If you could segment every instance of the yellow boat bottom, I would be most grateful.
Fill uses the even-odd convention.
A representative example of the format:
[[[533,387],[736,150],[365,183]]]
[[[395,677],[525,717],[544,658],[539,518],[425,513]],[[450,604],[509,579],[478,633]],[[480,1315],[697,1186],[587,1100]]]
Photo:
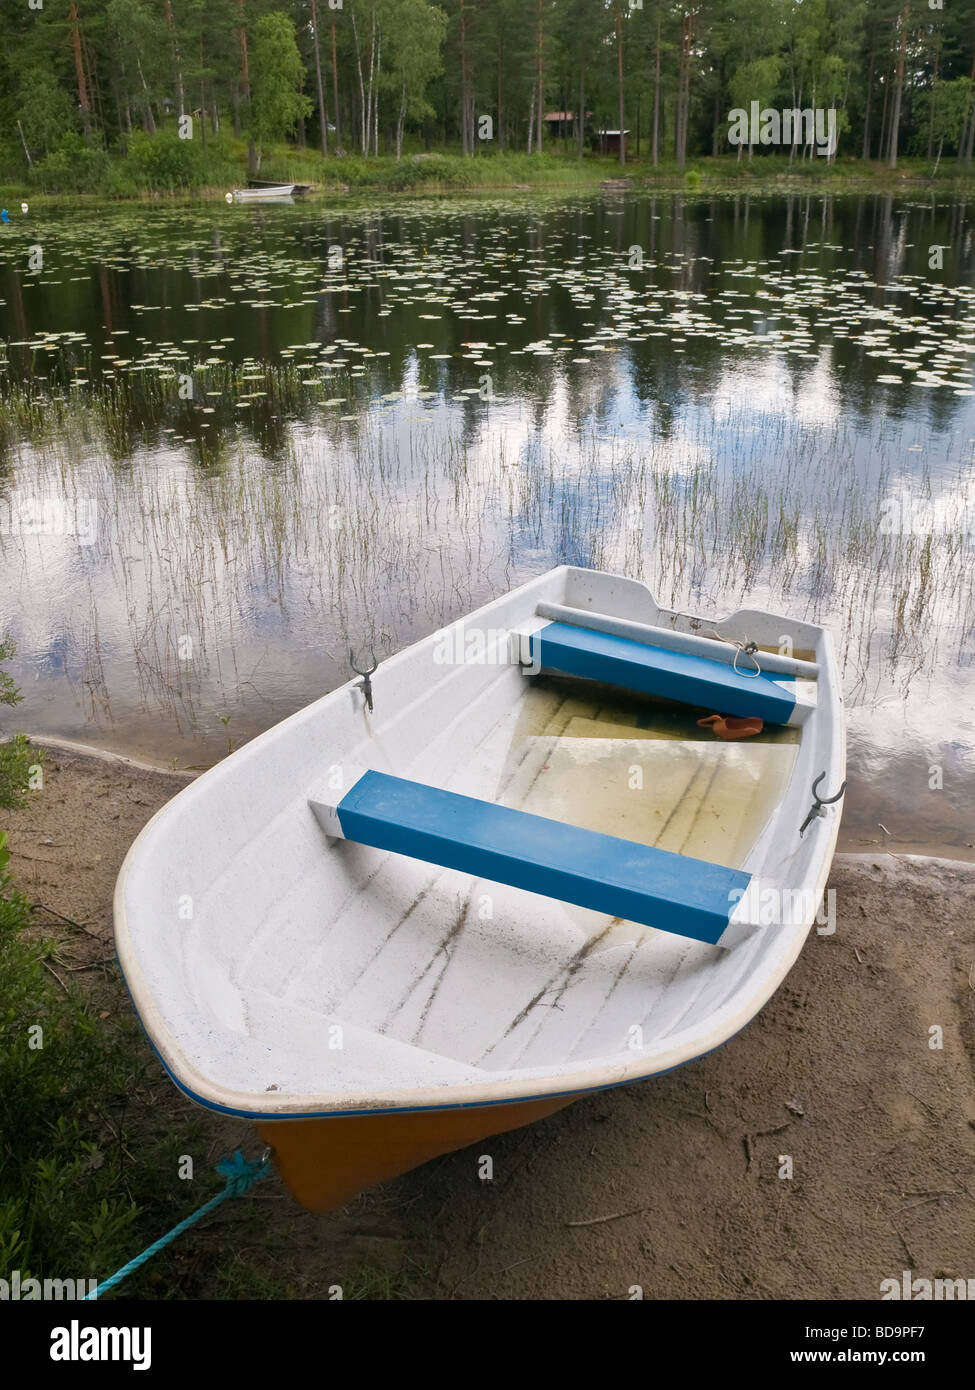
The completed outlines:
[[[578,1099],[579,1095],[460,1109],[361,1115],[321,1119],[264,1121],[257,1126],[264,1143],[273,1149],[275,1165],[287,1188],[305,1209],[320,1213],[340,1208],[362,1189],[391,1179],[443,1154],[458,1150],[485,1138],[530,1124],[555,1112]]]

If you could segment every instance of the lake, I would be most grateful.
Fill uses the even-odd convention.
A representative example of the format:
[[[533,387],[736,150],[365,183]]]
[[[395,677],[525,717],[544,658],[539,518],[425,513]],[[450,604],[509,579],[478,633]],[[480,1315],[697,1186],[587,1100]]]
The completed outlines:
[[[926,190],[895,194],[504,196],[228,206],[223,203],[38,206],[0,230],[0,628],[19,644],[11,670],[26,698],[5,724],[180,765],[203,766],[349,677],[351,659],[380,658],[563,560],[644,576],[662,603],[711,617],[762,606],[829,624],[836,634],[848,702],[850,775],[842,843],[970,849],[975,837],[975,372],[975,204]]]

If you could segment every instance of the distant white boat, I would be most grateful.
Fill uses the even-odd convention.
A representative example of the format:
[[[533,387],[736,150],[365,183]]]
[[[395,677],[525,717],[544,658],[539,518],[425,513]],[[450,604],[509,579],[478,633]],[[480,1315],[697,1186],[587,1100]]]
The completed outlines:
[[[662,609],[638,580],[561,566],[412,646],[270,729],[193,782],[153,817],[128,853],[115,890],[115,933],[120,964],[142,1024],[178,1087],[207,1108],[256,1120],[285,1181],[304,1205],[321,1211],[427,1159],[546,1115],[584,1094],[653,1076],[708,1053],[748,1024],[785,978],[820,910],[838,829],[846,759],[842,699],[831,637],[822,627],[750,608],[718,620]]]
[[[292,183],[287,184],[271,185],[256,187],[241,188],[233,190],[233,199],[238,202],[263,201],[274,199],[290,198],[297,186]]]

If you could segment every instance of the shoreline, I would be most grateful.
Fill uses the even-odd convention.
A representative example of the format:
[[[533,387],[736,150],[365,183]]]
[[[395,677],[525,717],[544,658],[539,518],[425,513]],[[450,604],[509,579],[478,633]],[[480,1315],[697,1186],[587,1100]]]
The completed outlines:
[[[919,860],[935,863],[975,863],[975,847],[950,845],[935,841],[868,841],[852,838],[858,833],[853,831],[844,837],[842,825],[835,858],[866,861],[883,855],[894,859]],[[128,754],[102,747],[46,735],[25,734],[31,745],[132,769],[174,778],[186,784],[198,777],[210,768],[175,768],[141,754]]]
[[[975,195],[975,170],[926,173],[916,169],[861,171],[814,166],[801,172],[756,172],[694,166],[684,170],[653,173],[642,164],[614,165],[568,170],[562,177],[525,175],[494,181],[465,183],[435,178],[413,182],[382,177],[382,171],[400,167],[393,163],[377,166],[375,177],[358,182],[337,179],[312,183],[308,192],[296,196],[296,205],[414,197],[478,197],[503,194],[526,193],[563,197],[575,193],[592,196],[604,193],[721,194],[874,193],[879,195],[925,191]],[[26,201],[34,207],[49,207],[65,202],[76,205],[166,203],[223,203],[233,187],[247,186],[247,172],[238,170],[236,181],[163,189],[144,188],[116,193],[87,190],[46,191],[33,186],[13,183],[0,185],[0,201]],[[300,175],[282,177],[282,183],[303,181]],[[401,167],[414,167],[405,159]]]

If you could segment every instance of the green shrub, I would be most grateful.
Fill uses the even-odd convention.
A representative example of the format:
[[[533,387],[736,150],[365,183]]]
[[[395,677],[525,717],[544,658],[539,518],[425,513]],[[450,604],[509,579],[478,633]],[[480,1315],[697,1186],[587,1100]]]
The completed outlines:
[[[109,165],[109,156],[103,147],[86,142],[80,134],[71,130],[63,137],[54,151],[34,166],[31,172],[31,181],[47,192],[96,192],[99,188]]]
[[[16,735],[7,741],[0,744],[0,808],[15,809],[23,805],[29,790],[31,769],[44,754],[32,749],[23,735]],[[13,706],[20,702],[21,698],[10,675],[0,667],[0,705]],[[12,638],[6,637],[0,640],[0,663],[10,660],[16,651]]]
[[[152,191],[171,191],[198,186],[205,179],[205,162],[201,156],[202,145],[198,139],[180,139],[175,133],[163,132],[151,136],[143,132],[135,132],[129,140],[127,163],[136,183]]]

